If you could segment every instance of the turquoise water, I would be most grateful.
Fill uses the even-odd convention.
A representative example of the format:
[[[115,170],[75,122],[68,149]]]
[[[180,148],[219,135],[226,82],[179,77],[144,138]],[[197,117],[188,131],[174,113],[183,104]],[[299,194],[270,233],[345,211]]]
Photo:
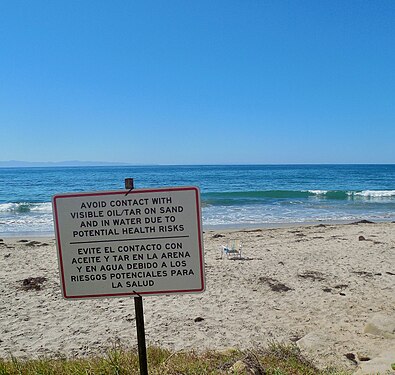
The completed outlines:
[[[53,232],[51,200],[53,194],[66,192],[112,190],[123,189],[125,177],[134,177],[136,188],[177,186],[197,186],[201,189],[202,197],[203,225],[207,228],[218,228],[224,226],[256,226],[270,224],[340,221],[350,221],[364,219],[376,221],[395,221],[395,165],[238,165],[236,166],[183,166],[77,167],[17,168],[0,168],[0,234],[49,234]]]

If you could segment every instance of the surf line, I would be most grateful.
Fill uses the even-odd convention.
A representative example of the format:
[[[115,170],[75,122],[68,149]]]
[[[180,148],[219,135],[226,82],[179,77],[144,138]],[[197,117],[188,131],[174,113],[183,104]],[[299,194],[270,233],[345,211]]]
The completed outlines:
[[[184,238],[188,238],[191,236],[187,235],[182,235],[184,236],[165,236],[159,237],[139,238],[118,239],[101,240],[85,241],[76,241],[68,243],[71,245],[79,244],[100,243],[117,242],[132,241],[153,240],[174,239]]]

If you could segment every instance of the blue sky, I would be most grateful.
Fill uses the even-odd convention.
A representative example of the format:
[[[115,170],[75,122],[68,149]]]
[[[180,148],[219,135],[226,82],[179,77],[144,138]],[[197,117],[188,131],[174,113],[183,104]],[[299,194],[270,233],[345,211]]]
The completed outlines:
[[[363,1],[280,1],[249,0],[149,1],[5,0],[0,3],[0,160],[52,161],[79,160],[158,164],[275,163],[395,163],[395,0]]]

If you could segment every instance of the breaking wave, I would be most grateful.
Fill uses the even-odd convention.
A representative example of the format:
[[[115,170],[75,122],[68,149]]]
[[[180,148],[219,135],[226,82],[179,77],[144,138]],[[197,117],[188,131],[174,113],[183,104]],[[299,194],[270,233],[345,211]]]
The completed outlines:
[[[13,213],[27,213],[32,212],[51,213],[52,211],[52,206],[50,202],[37,203],[25,202],[18,202],[14,203],[0,203],[0,212]]]
[[[395,201],[395,190],[370,190],[356,191],[334,190],[265,190],[267,191],[229,192],[219,192],[203,193],[202,196],[203,206],[232,205],[255,204],[261,204],[265,201],[274,200],[310,199],[315,198],[331,200],[358,200],[363,199],[380,201],[380,199],[391,200]]]

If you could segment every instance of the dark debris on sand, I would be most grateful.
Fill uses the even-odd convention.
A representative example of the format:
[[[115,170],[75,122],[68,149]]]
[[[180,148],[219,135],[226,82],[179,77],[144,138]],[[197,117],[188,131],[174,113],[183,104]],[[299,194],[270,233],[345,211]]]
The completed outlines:
[[[45,277],[30,277],[23,280],[21,280],[22,284],[21,289],[25,291],[34,290],[36,290],[37,291],[42,289],[43,283],[47,281],[47,278]]]
[[[32,241],[28,242],[24,245],[31,247],[41,246],[45,246],[47,245],[46,243],[42,243],[38,241]]]
[[[268,285],[272,291],[279,292],[285,292],[293,290],[293,289],[289,287],[275,279],[268,277],[259,277],[259,281],[260,283],[264,283]]]
[[[306,279],[310,279],[314,281],[321,281],[325,280],[325,278],[323,274],[317,271],[305,271],[304,273],[298,274],[298,277]]]
[[[375,224],[374,222],[367,220],[362,220],[354,222],[353,222],[348,225],[351,225],[366,224]]]

